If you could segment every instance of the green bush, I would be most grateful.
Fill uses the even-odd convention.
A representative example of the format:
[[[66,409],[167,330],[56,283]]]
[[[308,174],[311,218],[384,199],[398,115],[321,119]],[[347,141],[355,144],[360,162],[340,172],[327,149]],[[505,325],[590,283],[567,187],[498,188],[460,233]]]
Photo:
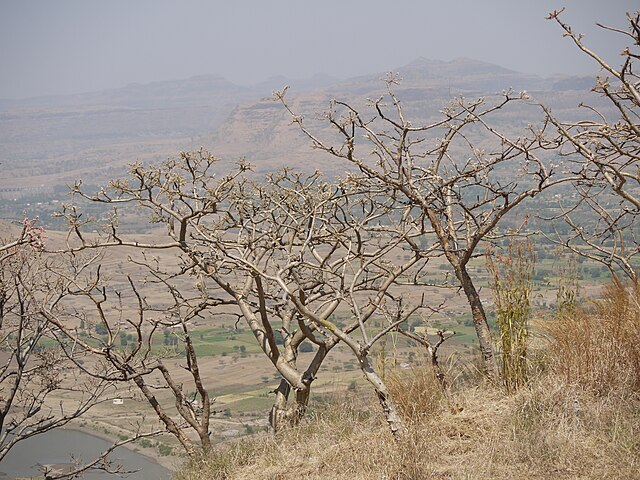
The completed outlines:
[[[158,451],[161,456],[167,456],[171,455],[172,451],[172,447],[162,443],[158,443]]]
[[[153,447],[153,442],[150,440],[146,438],[143,438],[139,440],[138,439],[138,443],[141,447],[145,448],[149,448]]]

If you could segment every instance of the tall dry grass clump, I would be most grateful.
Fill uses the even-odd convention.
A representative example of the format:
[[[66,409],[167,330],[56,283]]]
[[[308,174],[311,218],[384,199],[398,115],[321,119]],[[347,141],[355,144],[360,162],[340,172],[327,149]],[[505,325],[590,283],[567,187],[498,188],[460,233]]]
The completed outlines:
[[[386,382],[390,393],[394,399],[401,415],[408,421],[417,421],[430,416],[442,409],[445,400],[442,386],[438,380],[432,367],[417,366],[406,370],[394,370],[387,377]]]
[[[606,394],[617,391],[640,393],[640,289],[638,285],[626,288],[619,284],[613,284],[605,288],[602,298],[591,302],[583,307],[566,308],[559,312],[558,318],[551,322],[548,327],[551,342],[550,347],[552,355],[557,359],[553,366],[554,371],[561,376],[565,383],[571,385],[579,385],[600,394]]]
[[[525,241],[520,242],[511,241],[505,254],[488,252],[487,257],[487,265],[490,275],[490,283],[494,294],[496,318],[500,336],[500,346],[502,362],[502,377],[507,392],[512,393],[526,384],[528,377],[527,345],[529,334],[529,322],[531,314],[531,297],[533,289],[532,275],[535,263],[535,253],[531,242]]]
[[[506,437],[500,442],[496,462],[520,465],[530,474],[517,476],[517,478],[535,478],[640,479],[640,401],[638,397],[614,395],[602,396],[578,386],[571,386],[550,374],[520,390],[513,398],[508,413],[510,420],[504,423],[502,429]]]
[[[549,341],[545,357],[547,371],[515,396],[506,430],[511,430],[510,447],[504,461],[511,459],[528,466],[535,465],[537,471],[551,476],[554,471],[557,478],[616,478],[623,479],[640,478],[640,293],[637,287],[625,288],[617,283],[604,288],[603,297],[578,307],[574,301],[563,303],[557,314],[546,326]]]

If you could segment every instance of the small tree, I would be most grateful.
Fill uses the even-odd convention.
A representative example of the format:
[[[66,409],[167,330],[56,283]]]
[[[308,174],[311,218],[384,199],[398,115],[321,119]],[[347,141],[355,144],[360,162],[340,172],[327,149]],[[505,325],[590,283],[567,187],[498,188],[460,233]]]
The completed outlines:
[[[627,15],[628,30],[598,25],[602,28],[624,36],[629,43],[621,52],[622,64],[617,68],[586,45],[583,37],[560,19],[563,10],[551,12],[548,18],[556,22],[581,52],[590,57],[603,73],[597,77],[592,91],[608,101],[609,108],[599,108],[583,104],[584,113],[582,121],[565,122],[557,118],[548,107],[543,107],[549,120],[557,129],[560,154],[577,177],[573,183],[577,202],[562,202],[561,211],[555,218],[565,222],[569,231],[565,234],[558,228],[552,240],[579,255],[601,263],[608,268],[616,279],[627,278],[634,283],[638,282],[637,261],[640,250],[638,238],[638,215],[640,211],[640,171],[638,167],[640,156],[640,78],[635,65],[640,55],[640,12]]]
[[[139,272],[145,273],[145,278],[127,276],[125,285],[114,291],[109,279],[104,279],[101,266],[90,272],[92,281],[88,286],[70,278],[64,292],[74,297],[72,302],[59,301],[55,311],[46,307],[41,313],[59,332],[57,340],[65,357],[88,377],[115,385],[126,391],[137,390],[153,409],[164,429],[177,439],[188,455],[192,456],[211,448],[210,419],[213,413],[211,400],[204,384],[188,326],[193,319],[216,315],[211,311],[223,303],[214,298],[203,298],[196,289],[179,291],[168,281],[175,276],[157,263],[129,257],[129,261],[136,265]],[[173,369],[168,363],[176,350],[157,347],[156,338],[171,329],[173,335],[164,337],[179,340],[184,349],[185,366]],[[85,318],[97,318],[103,334],[81,336],[73,326]],[[195,394],[188,395],[183,383],[175,380],[176,374],[185,370],[189,373]],[[147,300],[145,292],[164,292],[157,304]],[[157,396],[162,391],[171,392],[168,399]],[[125,324],[133,333],[130,338],[122,329]],[[190,432],[196,433],[196,442]]]
[[[399,421],[385,387],[367,359],[374,344],[396,325],[388,325],[374,334],[364,325],[378,312],[398,281],[429,260],[429,248],[418,249],[413,238],[422,234],[412,224],[397,220],[403,217],[387,211],[382,198],[374,199],[376,192],[358,190],[357,182],[346,181],[333,185],[322,182],[319,174],[304,175],[286,170],[271,175],[263,182],[252,182],[240,175],[248,166],[241,165],[237,174],[217,179],[213,170],[216,159],[204,151],[186,153],[157,167],[132,166],[130,179],[117,181],[96,195],[88,195],[78,186],[76,193],[94,202],[104,203],[116,208],[105,228],[109,236],[92,242],[85,238],[77,207],[69,206],[64,213],[70,223],[75,243],[68,248],[75,252],[98,247],[132,247],[149,250],[174,248],[180,264],[179,276],[194,275],[203,301],[214,299],[221,304],[230,305],[251,331],[264,354],[282,377],[270,417],[273,428],[297,422],[305,412],[312,384],[328,352],[339,343],[346,343],[357,357],[363,372],[375,388],[394,432],[400,430]],[[166,223],[168,240],[144,243],[124,238],[117,223],[118,206],[134,204],[151,212],[151,221]],[[298,348],[305,339],[318,346],[307,366],[298,366]],[[349,313],[351,320],[341,329],[329,318],[339,309]],[[416,307],[405,306],[398,312],[401,324]],[[406,251],[404,263],[395,264],[391,259],[397,251]],[[176,298],[186,298],[172,280]],[[141,267],[149,268],[150,259],[141,260]]]
[[[85,282],[84,274],[96,257],[88,258],[83,262],[76,258],[44,253],[44,230],[25,220],[19,239],[0,243],[0,348],[3,352],[0,370],[0,461],[18,444],[24,440],[66,425],[83,416],[94,406],[112,400],[114,392],[114,383],[108,379],[90,376],[72,368],[73,364],[64,354],[64,349],[73,349],[50,318],[62,321],[63,313],[58,306],[76,293],[68,287]],[[108,457],[117,447],[158,432],[138,426],[131,438],[117,442],[91,460],[77,463],[71,472],[60,474],[44,471],[45,476],[52,479],[73,477],[93,468],[114,472],[123,470],[110,462]]]
[[[530,127],[519,136],[513,137],[491,125],[490,121],[510,104],[523,104],[527,97],[525,93],[515,94],[509,91],[496,96],[471,100],[459,97],[444,109],[440,118],[426,125],[414,125],[405,115],[399,99],[393,90],[400,82],[394,74],[386,78],[387,95],[370,102],[370,110],[361,111],[344,102],[333,100],[324,117],[339,139],[325,140],[306,126],[302,116],[292,111],[285,99],[286,89],[275,94],[289,112],[293,121],[311,141],[314,147],[343,161],[354,168],[352,179],[360,184],[363,191],[383,191],[408,211],[403,220],[435,242],[437,251],[448,261],[470,308],[486,374],[492,382],[498,383],[499,375],[491,335],[478,289],[469,268],[469,262],[475,257],[482,242],[492,241],[501,236],[499,225],[506,216],[524,203],[526,199],[568,180],[567,175],[558,175],[554,164],[545,158],[546,149],[554,147],[544,138],[548,123]]]

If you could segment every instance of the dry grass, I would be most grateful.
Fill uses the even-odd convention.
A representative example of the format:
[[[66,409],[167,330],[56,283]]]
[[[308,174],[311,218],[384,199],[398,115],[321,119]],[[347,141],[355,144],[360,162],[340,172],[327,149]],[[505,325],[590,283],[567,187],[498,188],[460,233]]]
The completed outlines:
[[[450,479],[502,479],[525,478],[546,479],[601,478],[632,479],[640,476],[640,400],[617,396],[599,397],[586,390],[573,390],[548,378],[511,396],[489,389],[467,389],[456,394],[456,401],[463,409],[459,411],[451,410],[442,402],[439,409],[408,423],[407,433],[396,443],[379,417],[377,404],[361,405],[357,408],[340,398],[298,427],[275,436],[266,434],[239,441],[183,470],[175,479],[181,480],[230,479],[413,479],[445,478]]]
[[[585,391],[570,391],[562,384],[542,383],[511,396],[488,390],[468,390],[456,398],[465,409],[456,413],[446,408],[408,424],[407,433],[396,443],[379,420],[374,404],[368,409],[341,408],[338,402],[298,427],[276,436],[265,434],[237,442],[184,470],[177,476],[177,480],[230,479],[408,479],[446,478],[451,479],[502,479],[525,478],[545,479],[602,478],[629,479],[640,478],[640,402],[618,397],[596,397]]]
[[[552,354],[560,360],[554,366],[555,372],[563,377],[565,383],[572,385],[579,385],[600,394],[607,394],[612,391],[625,390],[640,392],[640,286],[626,289],[616,285],[611,285],[605,289],[603,298],[592,302],[584,308],[574,308],[567,311],[549,325]]]
[[[590,391],[571,387],[548,376],[545,380],[522,392],[514,400],[511,425],[512,433],[510,443],[513,447],[510,453],[503,457],[505,461],[515,460],[518,464],[526,466],[533,476],[549,478],[612,478],[625,479],[640,478],[640,402],[637,396],[617,395],[599,396]]]
[[[590,313],[584,312],[560,319],[554,324],[552,339],[542,357],[546,365],[526,387],[511,395],[489,387],[457,386],[446,400],[438,392],[436,382],[428,369],[398,372],[387,379],[406,421],[407,430],[397,442],[391,437],[374,400],[355,400],[354,396],[338,397],[305,420],[302,425],[277,435],[264,434],[236,442],[195,463],[178,474],[176,480],[233,479],[416,479],[629,479],[640,478],[640,398],[637,381],[638,315],[638,297],[612,288]]]
[[[394,399],[400,412],[407,421],[419,421],[441,411],[446,400],[443,396],[441,389],[432,369],[425,366],[421,366],[405,370],[396,370],[384,378],[390,393]]]

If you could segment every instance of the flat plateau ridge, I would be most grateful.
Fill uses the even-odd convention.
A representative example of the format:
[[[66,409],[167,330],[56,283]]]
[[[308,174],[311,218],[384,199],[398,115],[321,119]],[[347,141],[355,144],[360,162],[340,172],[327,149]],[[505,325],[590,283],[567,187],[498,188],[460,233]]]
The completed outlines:
[[[289,99],[294,109],[304,115],[308,122],[320,131],[327,128],[318,120],[334,97],[364,108],[368,99],[380,97],[385,91],[385,72],[342,80],[320,75],[304,80],[293,80],[277,77],[249,87],[242,87],[216,76],[202,76],[181,80],[131,85],[122,88],[75,95],[0,101],[0,198],[15,198],[26,194],[50,197],[55,193],[61,195],[67,186],[79,178],[94,184],[104,183],[109,179],[126,175],[126,165],[136,162],[159,162],[181,151],[203,146],[222,158],[227,166],[243,157],[261,173],[286,165],[300,168],[311,164],[333,175],[340,170],[333,161],[311,150],[309,143],[291,123],[284,108],[272,99],[272,92],[290,84]],[[436,118],[442,108],[455,97],[464,96],[470,98],[497,93],[507,89],[526,90],[536,99],[554,107],[555,113],[570,115],[587,95],[594,80],[590,77],[558,77],[544,78],[512,71],[499,66],[463,58],[447,62],[419,59],[395,70],[402,80],[396,91],[408,117],[417,124]],[[541,118],[530,111],[517,110],[504,117],[505,123],[519,123],[534,123]]]

